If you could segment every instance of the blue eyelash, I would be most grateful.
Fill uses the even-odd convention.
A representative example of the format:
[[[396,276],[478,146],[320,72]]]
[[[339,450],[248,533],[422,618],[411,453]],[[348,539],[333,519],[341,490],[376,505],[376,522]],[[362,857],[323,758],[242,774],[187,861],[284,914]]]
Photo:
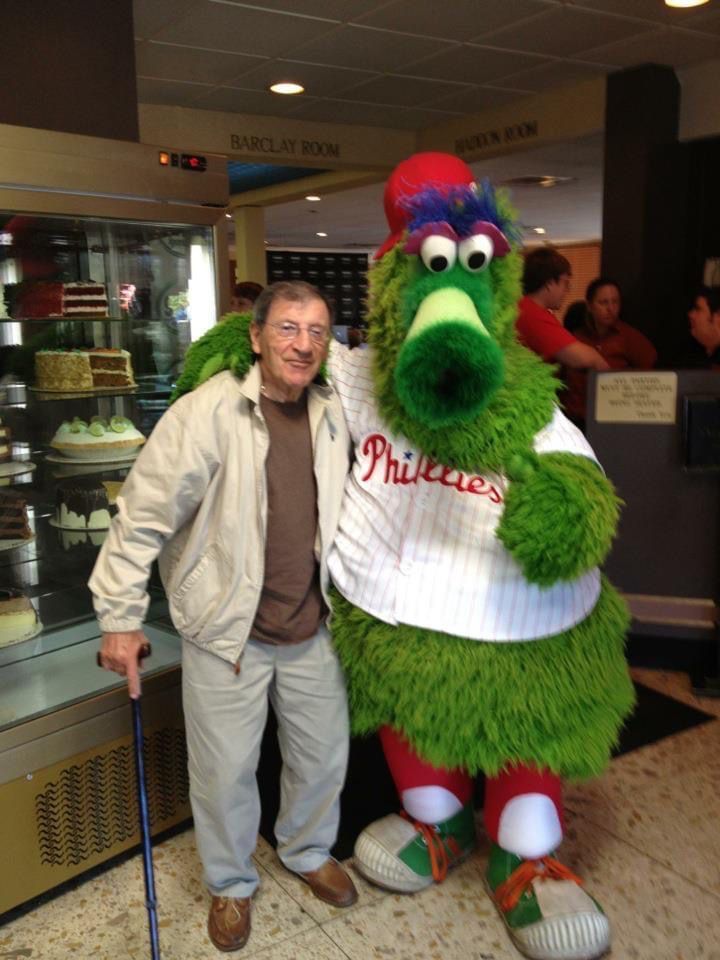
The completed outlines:
[[[400,204],[409,215],[408,228],[410,233],[428,223],[444,221],[450,224],[460,237],[469,236],[476,221],[482,220],[492,223],[512,242],[519,242],[521,237],[520,230],[514,223],[498,211],[495,192],[489,180],[483,179],[477,192],[468,186],[446,187],[431,187],[413,196],[401,199]]]

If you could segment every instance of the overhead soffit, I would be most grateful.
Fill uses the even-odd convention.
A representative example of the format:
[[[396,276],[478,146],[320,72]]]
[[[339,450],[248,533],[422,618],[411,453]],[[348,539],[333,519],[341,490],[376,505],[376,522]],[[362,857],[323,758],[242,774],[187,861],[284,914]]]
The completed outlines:
[[[440,8],[435,0],[259,0],[255,4],[231,0],[134,0],[138,102],[231,113],[411,131],[430,128],[533,95],[648,61],[679,67],[720,56],[720,10],[717,3],[690,10],[671,10],[658,0],[454,0]],[[307,92],[301,97],[278,97],[265,89],[270,80],[291,78],[303,83]],[[294,205],[274,207],[268,220],[280,216]],[[358,209],[352,231],[362,230],[363,211]],[[598,148],[595,179],[600,168],[601,152]],[[543,172],[525,165],[523,173]]]

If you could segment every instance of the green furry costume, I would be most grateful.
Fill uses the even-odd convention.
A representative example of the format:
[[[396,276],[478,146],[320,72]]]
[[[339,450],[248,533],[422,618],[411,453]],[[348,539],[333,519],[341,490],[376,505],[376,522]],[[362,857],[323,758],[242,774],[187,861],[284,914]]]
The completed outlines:
[[[604,560],[616,527],[618,500],[596,464],[583,457],[562,453],[537,454],[532,451],[532,438],[551,419],[558,385],[550,367],[517,343],[514,327],[521,261],[517,251],[495,260],[480,278],[465,273],[459,265],[437,278],[397,245],[370,272],[372,307],[369,326],[378,405],[385,422],[437,462],[466,470],[496,471],[512,478],[498,535],[531,582],[544,586],[574,578]],[[625,606],[608,581],[603,581],[601,597],[589,617],[574,627],[538,642],[487,644],[416,627],[390,625],[370,616],[337,594],[331,629],[348,681],[353,731],[364,735],[385,723],[403,732],[417,752],[435,765],[495,773],[508,762],[532,762],[564,777],[582,778],[600,774],[635,698],[623,654],[628,618]],[[398,363],[417,304],[442,285],[452,284],[472,297],[483,317],[492,316],[492,336],[502,355],[503,380],[472,418],[465,415],[457,427],[448,426],[453,404],[473,406],[445,393],[441,411],[434,397],[418,397],[417,382],[431,382],[440,352],[446,352],[461,381],[480,376],[478,360],[463,338],[462,324],[443,323],[429,329],[406,365],[412,372],[407,383],[397,376]],[[181,395],[224,368],[243,376],[252,360],[248,337],[249,315],[231,314],[191,347],[174,396]],[[407,405],[427,403],[427,416],[408,414]]]

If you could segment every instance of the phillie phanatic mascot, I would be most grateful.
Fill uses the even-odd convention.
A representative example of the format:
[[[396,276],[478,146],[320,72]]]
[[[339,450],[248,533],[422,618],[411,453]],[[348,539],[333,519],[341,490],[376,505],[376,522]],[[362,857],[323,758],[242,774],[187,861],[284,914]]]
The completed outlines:
[[[473,777],[482,770],[486,778],[484,821],[492,845],[486,875],[488,890],[520,952],[538,960],[590,960],[608,951],[610,928],[602,909],[555,854],[563,838],[562,778],[582,779],[601,773],[634,698],[623,654],[627,615],[621,599],[598,571],[615,533],[619,503],[583,435],[558,411],[553,370],[515,340],[515,321],[522,265],[511,210],[487,183],[477,184],[467,164],[450,155],[423,152],[399,164],[385,187],[385,209],[391,231],[370,273],[369,350],[331,349],[327,369],[342,400],[356,451],[330,567],[336,589],[331,630],[346,673],[354,732],[378,731],[404,809],[369,825],[356,841],[355,864],[364,877],[392,891],[415,892],[438,881],[474,849]],[[232,315],[191,348],[177,393],[185,392],[225,367],[243,376],[250,361],[246,316]]]

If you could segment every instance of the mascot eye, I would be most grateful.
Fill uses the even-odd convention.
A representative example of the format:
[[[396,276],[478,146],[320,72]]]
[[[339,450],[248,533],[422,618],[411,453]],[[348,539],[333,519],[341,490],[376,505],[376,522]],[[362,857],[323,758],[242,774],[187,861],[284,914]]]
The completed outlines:
[[[420,248],[420,255],[424,264],[430,271],[438,273],[447,271],[454,266],[457,256],[457,244],[451,239],[441,235],[429,235],[424,239]]]
[[[475,234],[461,241],[459,248],[459,259],[464,269],[473,273],[481,272],[488,267],[493,258],[494,246],[492,239],[487,234]]]

